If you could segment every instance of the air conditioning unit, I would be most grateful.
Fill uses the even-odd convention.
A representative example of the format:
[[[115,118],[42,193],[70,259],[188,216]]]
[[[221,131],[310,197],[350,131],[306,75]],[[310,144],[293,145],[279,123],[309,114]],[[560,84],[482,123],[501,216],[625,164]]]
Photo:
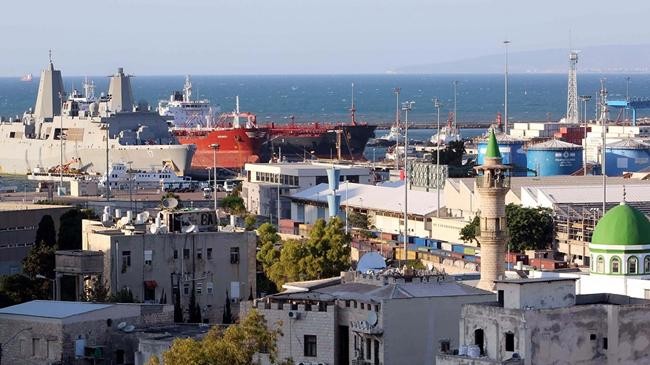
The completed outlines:
[[[290,311],[288,312],[288,316],[290,319],[294,319],[296,320],[300,319],[301,315],[301,313],[296,311]]]

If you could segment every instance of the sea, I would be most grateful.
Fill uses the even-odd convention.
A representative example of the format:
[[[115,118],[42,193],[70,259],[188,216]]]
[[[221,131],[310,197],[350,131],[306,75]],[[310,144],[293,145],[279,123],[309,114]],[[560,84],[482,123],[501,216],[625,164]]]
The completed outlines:
[[[413,107],[409,114],[409,122],[433,125],[436,117],[433,99],[438,98],[442,101],[441,122],[446,121],[454,105],[454,82],[457,82],[456,105],[458,123],[464,138],[471,138],[486,132],[480,129],[462,128],[464,124],[494,121],[498,112],[503,112],[504,96],[504,76],[495,74],[485,75],[464,74],[452,75],[411,75],[387,74],[383,75],[302,75],[216,76],[192,75],[193,99],[208,99],[223,112],[235,110],[235,98],[239,96],[240,110],[255,113],[261,125],[267,122],[286,123],[293,117],[297,121],[349,121],[353,86],[357,121],[372,123],[389,123],[395,119],[396,103],[395,88],[400,87],[400,101],[414,101]],[[560,119],[566,113],[567,76],[558,74],[511,74],[509,78],[509,121],[552,121]],[[609,100],[650,97],[650,74],[629,75],[621,74],[578,74],[578,95],[592,95],[592,100],[587,106],[587,116],[593,119],[596,113],[596,100],[602,80],[607,89]],[[22,82],[19,77],[2,77],[0,81],[0,116],[5,119],[18,117],[34,105],[38,87],[38,76],[30,82]],[[174,90],[182,90],[186,75],[170,76],[135,76],[131,81],[136,102],[156,108],[159,100],[168,99]],[[0,186],[17,186],[18,190],[32,190],[34,184],[17,177],[1,177]],[[64,84],[67,92],[76,88],[81,91],[85,76],[66,76],[64,71]],[[413,140],[427,141],[436,133],[435,129],[415,129],[408,131]],[[109,79],[104,75],[87,77],[96,84],[96,94],[107,93]],[[380,148],[367,148],[365,155],[369,160],[380,159],[385,151]],[[650,112],[640,109],[637,117],[649,117]],[[387,134],[386,130],[377,130],[376,136]]]

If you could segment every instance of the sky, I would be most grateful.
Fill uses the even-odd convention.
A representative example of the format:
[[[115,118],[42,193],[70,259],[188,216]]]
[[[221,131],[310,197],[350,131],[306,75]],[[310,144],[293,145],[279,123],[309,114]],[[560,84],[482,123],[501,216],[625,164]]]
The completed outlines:
[[[650,4],[648,0],[573,0],[211,0],[22,0],[5,2],[1,6],[0,34],[4,35],[1,48],[0,76],[13,76],[37,72],[47,64],[48,50],[52,49],[55,65],[67,75],[101,75],[113,73],[119,65],[135,75],[223,74],[335,74],[382,73],[408,65],[445,62],[504,52],[502,40],[511,39],[510,52],[604,45],[650,43],[650,27],[646,27]]]

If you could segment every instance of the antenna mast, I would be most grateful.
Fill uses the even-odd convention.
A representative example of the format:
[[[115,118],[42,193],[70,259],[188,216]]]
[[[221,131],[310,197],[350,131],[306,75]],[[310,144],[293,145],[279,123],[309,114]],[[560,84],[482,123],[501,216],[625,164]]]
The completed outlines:
[[[354,100],[355,93],[354,92],[354,83],[352,83],[351,86],[352,90],[351,105],[350,113],[351,111],[351,121],[352,125],[356,125],[356,110]]]
[[[569,54],[569,64],[568,87],[567,105],[566,122],[575,124],[579,122],[578,115],[578,106],[577,83],[577,71],[578,55],[577,51],[571,51]]]

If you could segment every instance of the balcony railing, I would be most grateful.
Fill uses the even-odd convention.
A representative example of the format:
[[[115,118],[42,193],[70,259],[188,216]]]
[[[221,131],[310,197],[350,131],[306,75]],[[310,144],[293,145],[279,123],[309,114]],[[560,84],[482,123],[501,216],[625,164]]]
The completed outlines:
[[[475,178],[476,186],[479,188],[498,188],[496,187],[510,188],[511,186],[510,175],[501,174],[494,177],[488,178],[484,175],[480,175]]]

